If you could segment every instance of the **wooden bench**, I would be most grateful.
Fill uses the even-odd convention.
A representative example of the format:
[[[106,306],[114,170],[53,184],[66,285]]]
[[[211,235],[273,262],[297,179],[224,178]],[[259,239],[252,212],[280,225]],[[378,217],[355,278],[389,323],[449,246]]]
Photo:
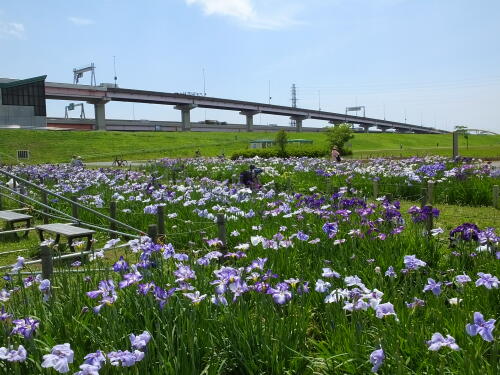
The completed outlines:
[[[11,211],[0,211],[0,220],[6,221],[5,228],[6,231],[10,230],[15,231],[15,223],[25,223],[26,229],[30,228],[31,224],[32,216]],[[26,230],[23,236],[25,237],[29,234],[29,230]]]
[[[59,243],[61,235],[67,237],[68,241],[68,245],[71,251],[74,252],[73,240],[77,238],[87,238],[86,251],[90,250],[92,243],[92,237],[95,231],[66,224],[55,223],[51,224],[40,225],[35,227],[38,232],[39,237],[42,242],[44,241],[44,232],[52,233],[56,235],[55,244]]]

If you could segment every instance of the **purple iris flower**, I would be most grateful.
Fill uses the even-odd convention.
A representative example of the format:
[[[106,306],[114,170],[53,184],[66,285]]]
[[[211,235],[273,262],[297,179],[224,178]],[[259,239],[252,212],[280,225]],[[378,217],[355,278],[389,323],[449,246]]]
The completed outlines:
[[[9,313],[5,312],[5,308],[3,305],[0,311],[0,321],[5,321],[11,318],[12,318],[13,315]]]
[[[364,288],[364,284],[363,284],[361,279],[356,275],[352,276],[348,276],[344,278],[344,282],[345,282],[347,286],[363,286]]]
[[[414,255],[409,255],[411,256],[405,256],[404,259],[404,263],[407,270],[417,270],[421,267],[426,267],[427,263],[419,259]]]
[[[237,298],[249,290],[248,286],[247,286],[246,282],[242,281],[239,279],[229,285],[229,289],[233,292],[233,302],[237,300]]]
[[[87,364],[98,368],[98,369],[103,365],[101,364],[106,362],[106,359],[103,352],[99,350],[98,349],[95,353],[91,353],[87,354],[84,358],[84,364]]]
[[[428,278],[427,286],[426,284],[424,287],[423,292],[430,291],[432,291],[434,295],[438,296],[439,295],[441,294],[441,288],[442,284],[441,282],[437,282],[433,279],[432,278]]]
[[[0,358],[1,360],[5,360],[9,362],[23,362],[26,360],[27,356],[27,352],[23,346],[19,345],[18,349],[13,349],[11,346],[10,349],[9,349],[5,347],[0,347]]]
[[[482,245],[493,244],[497,244],[500,240],[500,236],[497,236],[494,228],[488,228],[479,233],[478,236],[479,243]]]
[[[129,266],[127,262],[125,261],[123,256],[120,256],[119,260],[113,265],[113,270],[116,272],[123,272],[128,270],[129,268]]]
[[[459,239],[465,241],[478,241],[478,236],[480,232],[479,228],[475,224],[469,223],[464,223],[450,231],[450,235],[449,236],[451,241]]]
[[[394,270],[393,266],[389,266],[385,273],[385,276],[393,278],[397,277],[397,275],[395,271]]]
[[[263,270],[264,266],[267,261],[267,258],[257,258],[257,259],[252,261],[250,265],[246,269],[247,273],[248,272],[252,271],[254,269],[258,269]]]
[[[138,350],[133,351],[135,352],[125,351],[117,351],[108,353],[107,356],[112,366],[117,366],[128,367],[132,366],[137,362],[141,361],[144,357],[144,353]]]
[[[93,308],[93,310],[97,315],[105,305],[110,305],[114,303],[117,299],[117,295],[115,290],[115,286],[113,280],[103,280],[99,282],[99,289],[95,291],[91,291],[86,293],[89,298],[95,299],[100,296],[102,297],[99,305]]]
[[[142,274],[136,270],[134,270],[134,272],[126,274],[123,275],[124,280],[120,281],[119,284],[120,289],[122,289],[136,283],[140,282],[143,278]]]
[[[43,361],[41,365],[44,368],[55,368],[53,369],[60,373],[65,373],[69,371],[69,365],[73,362],[74,352],[70,349],[70,344],[67,343],[59,345],[56,345],[52,348],[51,353],[43,356]]]
[[[376,373],[386,357],[382,348],[381,349],[375,350],[370,354],[370,362],[373,366],[371,370],[372,372]]]
[[[175,287],[168,290],[165,290],[160,287],[156,286],[154,289],[153,293],[155,297],[155,298],[159,303],[160,309],[163,309],[168,299],[175,293],[176,289]]]
[[[46,302],[49,300],[51,291],[51,285],[50,280],[46,279],[45,279],[40,282],[39,289],[42,293],[43,295],[43,301]]]
[[[25,260],[24,257],[18,256],[16,264],[15,263],[11,271],[13,272],[17,272],[24,268],[24,264]]]
[[[323,268],[323,270],[322,277],[331,278],[340,278],[340,274],[338,272],[334,271],[329,268]]]
[[[131,342],[131,345],[133,349],[137,349],[141,350],[145,348],[150,340],[151,340],[151,336],[149,332],[145,331],[142,331],[144,332],[136,336],[133,334],[128,335]]]
[[[466,329],[467,333],[471,336],[475,336],[478,334],[486,341],[490,342],[494,340],[492,332],[494,330],[495,326],[496,319],[490,319],[487,321],[484,320],[483,315],[479,312],[474,312],[474,324],[466,324]]]
[[[428,350],[434,351],[438,351],[439,350],[443,347],[448,347],[456,351],[460,349],[458,345],[455,343],[455,339],[452,336],[448,335],[445,339],[442,334],[438,332],[433,334],[431,340],[427,341],[428,346],[429,344]]]
[[[275,303],[280,304],[284,304],[289,301],[292,297],[292,295],[290,291],[289,290],[289,284],[285,283],[278,283],[275,288],[270,288],[267,290],[267,294],[272,294],[273,299]]]
[[[406,303],[406,306],[409,308],[424,307],[425,305],[425,301],[417,298],[418,297],[414,297],[413,300],[414,301],[410,303]]]
[[[13,320],[13,322],[12,322],[15,326],[11,332],[11,335],[18,334],[22,335],[23,336],[27,339],[31,338],[38,327],[39,325],[39,321],[35,319],[29,317],[21,319]]]
[[[184,297],[185,296],[191,300],[194,305],[196,305],[200,303],[201,301],[205,299],[207,295],[206,294],[200,295],[202,294],[198,291],[197,291],[193,293],[184,293]]]
[[[490,274],[486,274],[482,272],[480,272],[476,274],[480,277],[475,283],[476,287],[483,286],[487,288],[487,289],[498,288],[499,286],[499,281],[497,277]]]
[[[471,279],[468,275],[464,274],[462,275],[457,275],[455,278],[456,282],[463,285],[464,284],[471,281]]]
[[[395,313],[393,304],[388,302],[383,304],[378,304],[375,309],[376,315],[377,318],[381,319],[387,316],[392,315],[396,318],[396,322],[398,320],[397,317],[396,313]]]
[[[326,282],[321,279],[316,280],[315,291],[322,293],[326,293],[330,287],[332,285],[328,282]]]
[[[309,239],[309,235],[306,234],[301,231],[297,232],[296,236],[299,240],[303,241],[307,241]]]
[[[143,295],[147,295],[150,291],[154,289],[156,285],[153,282],[149,282],[151,283],[139,284],[137,286],[137,293]]]
[[[99,375],[99,373],[100,367],[89,364],[88,364],[85,363],[79,366],[80,370],[72,375]]]
[[[322,228],[323,231],[327,234],[329,238],[334,238],[336,235],[338,231],[338,224],[334,222],[330,223],[325,223]]]
[[[174,276],[176,276],[176,282],[189,280],[190,279],[196,279],[196,275],[195,273],[189,266],[185,265],[178,265],[178,269],[173,272]]]
[[[172,244],[169,243],[169,244],[163,246],[163,250],[162,255],[164,259],[168,259],[174,255],[175,254],[175,250]]]

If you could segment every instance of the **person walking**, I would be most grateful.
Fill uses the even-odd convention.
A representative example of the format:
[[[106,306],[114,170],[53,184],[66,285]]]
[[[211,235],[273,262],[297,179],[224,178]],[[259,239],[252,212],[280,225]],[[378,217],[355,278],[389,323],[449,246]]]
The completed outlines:
[[[340,162],[341,160],[340,153],[337,147],[335,146],[334,146],[331,152],[331,159],[337,162]]]

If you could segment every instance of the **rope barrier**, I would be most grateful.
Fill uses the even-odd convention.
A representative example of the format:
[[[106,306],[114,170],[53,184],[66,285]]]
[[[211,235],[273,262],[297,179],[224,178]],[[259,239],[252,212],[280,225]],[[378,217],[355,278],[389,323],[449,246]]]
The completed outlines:
[[[127,224],[107,216],[97,211],[83,205],[70,199],[56,193],[47,189],[42,188],[31,182],[8,172],[0,168],[0,173],[12,178],[20,181],[27,185],[44,192],[52,195],[84,210],[91,212],[100,217],[119,225],[139,233],[143,233],[143,231],[137,229]]]

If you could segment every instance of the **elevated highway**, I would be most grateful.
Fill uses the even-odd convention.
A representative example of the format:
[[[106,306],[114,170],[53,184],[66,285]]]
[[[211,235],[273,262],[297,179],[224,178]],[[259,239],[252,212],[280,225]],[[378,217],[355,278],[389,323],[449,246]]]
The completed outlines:
[[[85,101],[95,105],[96,129],[105,130],[105,104],[111,101],[145,103],[171,105],[181,111],[182,127],[184,131],[190,130],[190,111],[195,108],[205,108],[235,111],[246,117],[247,132],[254,130],[253,116],[260,113],[288,117],[296,121],[296,130],[300,133],[304,120],[310,119],[327,121],[333,124],[347,123],[356,124],[368,131],[369,127],[376,127],[383,131],[390,129],[403,132],[441,134],[449,132],[433,128],[372,118],[355,116],[329,112],[300,108],[211,97],[186,95],[182,94],[131,89],[119,88],[104,86],[93,86],[46,82],[45,87],[46,99],[59,100]]]

